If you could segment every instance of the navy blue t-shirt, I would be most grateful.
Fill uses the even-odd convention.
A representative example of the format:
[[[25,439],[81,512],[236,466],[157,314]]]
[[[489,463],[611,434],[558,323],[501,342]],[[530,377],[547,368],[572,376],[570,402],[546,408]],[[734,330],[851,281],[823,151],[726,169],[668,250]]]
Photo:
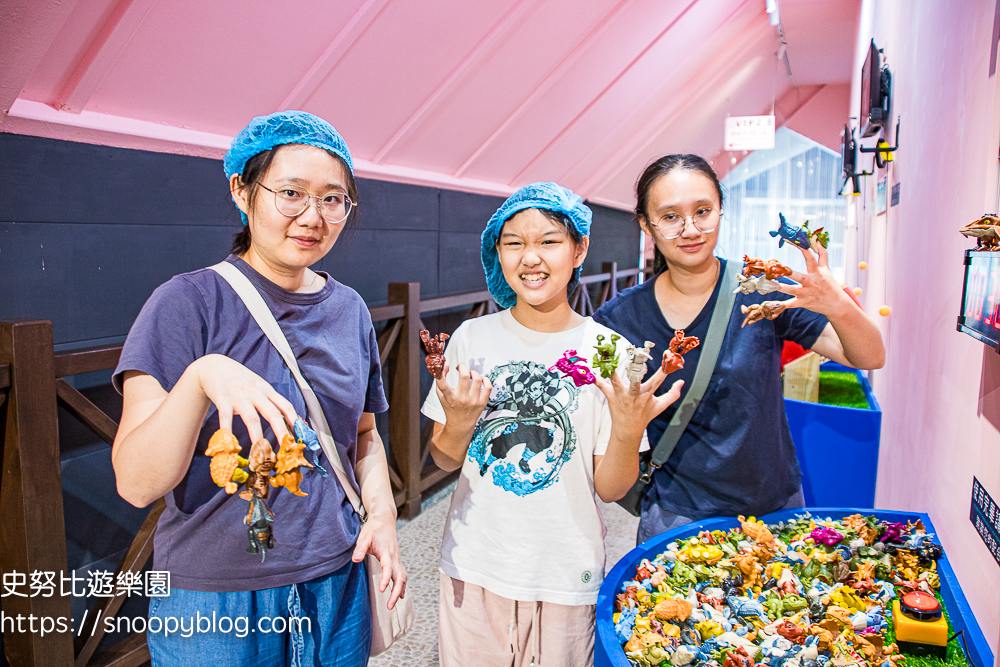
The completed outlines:
[[[697,520],[715,516],[761,515],[781,508],[800,487],[801,475],[786,418],[780,374],[783,342],[788,339],[810,349],[828,322],[825,316],[800,308],[786,310],[774,320],[763,320],[742,329],[741,305],[792,298],[778,291],[766,295],[738,293],[715,369],[702,401],[668,461],[655,473],[643,499],[644,508],[656,503],[667,511]],[[655,297],[655,277],[624,291],[595,312],[594,319],[627,337],[633,344],[640,345],[647,339],[655,343],[653,357],[647,364],[649,377],[658,366],[675,330],[665,319]],[[686,381],[681,398],[650,423],[647,430],[650,447],[655,449],[669,421],[692,383],[702,346],[684,355],[685,367],[669,375],[658,392],[662,394],[678,379]],[[684,332],[704,340],[720,288],[721,279],[707,303]]]
[[[320,460],[329,473],[327,479],[305,468],[301,488],[309,497],[297,497],[283,488],[271,488],[268,503],[275,516],[273,527],[276,546],[261,564],[261,555],[246,552],[249,544],[244,518],[250,505],[237,494],[229,495],[212,481],[209,470],[210,458],[204,455],[208,440],[220,425],[213,405],[200,432],[189,470],[179,485],[165,495],[166,507],[157,524],[153,569],[170,571],[172,588],[210,592],[257,590],[303,582],[337,570],[350,561],[361,524],[325,456]],[[289,369],[228,282],[212,269],[202,269],[174,277],[154,291],[131,328],[112,380],[120,391],[124,371],[135,370],[152,375],[168,393],[191,362],[210,353],[226,355],[254,371],[291,402],[300,416],[308,416],[304,399]],[[316,293],[292,293],[265,279],[244,261],[231,255],[226,260],[239,268],[258,289],[286,337],[303,374],[320,401],[350,480],[356,458],[357,428],[362,412],[384,412],[388,407],[383,391],[377,343],[367,306],[355,291],[324,274],[327,283]],[[242,419],[235,415],[232,427],[247,457],[251,443]],[[265,435],[277,453],[279,444],[266,421],[261,419]],[[157,457],[156,442],[149,442],[149,458]]]

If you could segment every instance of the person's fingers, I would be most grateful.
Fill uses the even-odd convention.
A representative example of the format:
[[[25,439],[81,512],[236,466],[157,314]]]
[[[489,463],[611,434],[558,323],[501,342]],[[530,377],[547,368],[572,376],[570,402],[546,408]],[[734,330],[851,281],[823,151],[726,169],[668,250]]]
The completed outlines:
[[[790,285],[783,283],[778,282],[777,285],[777,291],[787,294],[794,295],[801,289],[801,285]]]
[[[371,540],[370,534],[362,529],[352,555],[352,561],[356,563],[361,562],[366,557]]]
[[[786,310],[788,309],[801,307],[798,297],[794,297],[791,299],[783,301]]]
[[[608,400],[613,400],[615,392],[614,384],[615,380],[614,379],[617,374],[613,374],[612,379],[609,381],[604,379],[599,376],[595,376],[595,386],[605,395]]]
[[[815,273],[818,269],[816,257],[810,249],[799,248],[805,259],[808,273]]]
[[[657,390],[666,378],[667,374],[662,371],[662,362],[654,374],[646,381],[642,385],[643,391],[654,392]]]
[[[828,252],[826,248],[820,243],[817,241],[811,244],[813,248],[816,252],[818,256],[818,267],[828,267]]]
[[[233,411],[232,406],[228,403],[221,402],[216,404],[219,422],[219,428],[227,431],[232,432]]]
[[[485,394],[485,401],[488,401],[490,394],[491,396],[493,386],[489,378],[483,375],[482,380],[482,393]]]
[[[794,270],[793,269],[788,277],[789,278],[797,283],[801,284],[809,277],[805,274],[803,274]],[[779,281],[775,281],[781,284],[786,284]]]
[[[381,556],[377,556],[382,569],[382,577],[379,584],[379,591],[384,592],[392,579],[393,567],[392,559],[390,557],[388,553],[384,552]]]
[[[288,425],[293,425],[297,417],[297,413],[291,402],[268,385],[268,389],[267,396],[271,403],[277,407],[284,419]],[[283,423],[281,434],[276,427],[273,420],[268,419],[279,439],[287,432],[287,428]]]
[[[258,412],[270,425],[279,444],[286,432],[285,417],[275,404],[270,401],[265,401],[261,404],[255,406]]]
[[[242,399],[234,405],[235,412],[239,415],[247,429],[251,444],[263,438],[263,430],[261,424],[260,417],[253,403],[248,399]]]
[[[469,374],[469,383],[466,388],[473,400],[477,401],[480,395],[482,383],[481,385],[482,376],[476,371],[470,369]]]
[[[676,380],[669,390],[658,398],[659,408],[662,404],[661,411],[679,399],[684,384],[684,380]]]
[[[407,577],[401,563],[399,563],[393,567],[393,576],[392,580],[393,584],[391,595],[388,601],[387,608],[391,610],[395,605],[398,600],[404,596],[407,579]]]
[[[449,384],[447,380],[447,372],[448,368],[446,364],[445,371],[440,379],[435,379],[435,385],[439,393],[439,399],[450,399],[454,393],[454,389]]]

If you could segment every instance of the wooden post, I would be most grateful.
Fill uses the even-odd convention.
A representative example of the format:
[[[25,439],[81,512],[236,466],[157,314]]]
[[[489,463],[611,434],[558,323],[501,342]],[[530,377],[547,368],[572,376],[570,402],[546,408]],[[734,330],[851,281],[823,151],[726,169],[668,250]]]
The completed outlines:
[[[421,358],[419,345],[420,317],[420,284],[416,282],[403,283],[395,282],[388,285],[388,304],[402,304],[404,308],[403,326],[398,339],[389,417],[389,443],[404,482],[406,496],[402,510],[403,515],[410,520],[421,512],[422,474],[424,461],[421,456],[420,427],[420,366]]]
[[[11,385],[9,391],[4,437],[2,483],[0,487],[0,511],[4,524],[0,534],[0,570],[5,575],[23,575],[26,583],[16,590],[30,595],[30,572],[55,572],[56,591],[52,597],[21,597],[10,594],[2,599],[4,617],[23,617],[23,628],[28,629],[30,617],[71,618],[70,597],[60,595],[60,576],[68,576],[58,433],[52,325],[48,321],[22,320],[0,323],[0,364],[10,364]],[[10,664],[52,667],[72,666],[74,662],[73,635],[66,633],[50,633],[43,638],[37,630],[40,620],[36,620],[36,632],[9,632],[10,620],[3,627],[5,653]]]
[[[617,282],[618,278],[617,266],[617,262],[603,262],[601,272],[610,274],[610,278],[608,284],[607,289],[602,290],[600,295],[601,299],[597,307],[599,307],[617,296],[618,292]]]

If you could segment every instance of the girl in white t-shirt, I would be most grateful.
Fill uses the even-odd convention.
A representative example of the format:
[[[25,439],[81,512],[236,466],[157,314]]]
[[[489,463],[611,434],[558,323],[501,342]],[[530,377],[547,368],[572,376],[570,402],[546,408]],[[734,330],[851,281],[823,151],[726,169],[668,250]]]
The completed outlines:
[[[436,464],[445,470],[463,469],[452,500],[442,545],[439,647],[442,667],[533,665],[582,667],[593,663],[595,604],[604,572],[604,528],[594,493],[607,503],[623,497],[639,475],[639,449],[647,449],[645,426],[680,396],[680,381],[659,398],[654,393],[666,377],[661,369],[643,384],[625,380],[628,341],[570,308],[567,295],[575,288],[588,247],[592,213],[577,195],[553,183],[535,183],[519,190],[494,214],[482,235],[482,258],[491,295],[505,311],[464,322],[451,338],[445,353],[445,375],[426,399],[422,412],[435,422],[430,450]],[[614,345],[620,368],[608,381],[589,362],[598,343]]]

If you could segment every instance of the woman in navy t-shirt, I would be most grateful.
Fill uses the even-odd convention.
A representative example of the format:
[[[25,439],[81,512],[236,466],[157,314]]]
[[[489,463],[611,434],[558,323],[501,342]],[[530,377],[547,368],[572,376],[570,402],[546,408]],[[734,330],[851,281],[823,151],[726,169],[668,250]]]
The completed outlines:
[[[169,596],[151,598],[147,634],[153,666],[333,665],[359,667],[367,663],[371,638],[371,621],[363,557],[375,553],[384,568],[382,587],[393,581],[392,605],[405,590],[406,575],[399,558],[393,499],[384,448],[375,427],[374,413],[386,411],[376,340],[368,310],[358,293],[322,272],[310,271],[333,247],[358,200],[350,152],[331,124],[303,111],[286,111],[254,119],[234,140],[223,164],[244,225],[227,260],[249,279],[275,317],[326,416],[341,459],[369,515],[363,526],[335,475],[305,469],[298,496],[285,488],[270,488],[267,502],[274,514],[274,544],[262,562],[259,544],[248,546],[247,501],[216,486],[205,453],[209,439],[219,427],[233,431],[246,458],[251,444],[266,437],[275,451],[298,415],[308,415],[303,396],[288,367],[229,283],[213,269],[203,269],[176,276],[155,290],[131,328],[113,381],[123,393],[123,413],[112,453],[119,494],[141,508],[163,497],[166,505],[157,523],[153,570],[170,572]]]
[[[780,374],[783,342],[788,339],[846,366],[871,370],[883,366],[885,354],[879,330],[838,285],[827,266],[827,250],[818,246],[815,253],[803,249],[808,273],[791,273],[798,285],[785,284],[773,294],[738,294],[711,381],[687,428],[665,465],[656,471],[643,497],[638,542],[688,522],[715,516],[758,515],[784,508],[802,506],[801,477],[784,410]],[[719,290],[725,261],[714,256],[722,213],[722,191],[717,175],[704,159],[695,155],[668,155],[649,165],[636,184],[636,217],[643,231],[652,237],[667,266],[653,278],[624,292],[598,310],[593,319],[626,336],[631,342],[654,341],[656,350],[666,350],[676,328],[704,340]],[[655,448],[692,381],[701,350],[699,346],[685,355],[685,367],[671,377],[685,380],[683,397],[650,423],[647,432],[651,449]],[[741,306],[781,299],[788,300],[788,307],[777,317],[742,328]],[[659,364],[657,354],[647,365],[654,370]]]

